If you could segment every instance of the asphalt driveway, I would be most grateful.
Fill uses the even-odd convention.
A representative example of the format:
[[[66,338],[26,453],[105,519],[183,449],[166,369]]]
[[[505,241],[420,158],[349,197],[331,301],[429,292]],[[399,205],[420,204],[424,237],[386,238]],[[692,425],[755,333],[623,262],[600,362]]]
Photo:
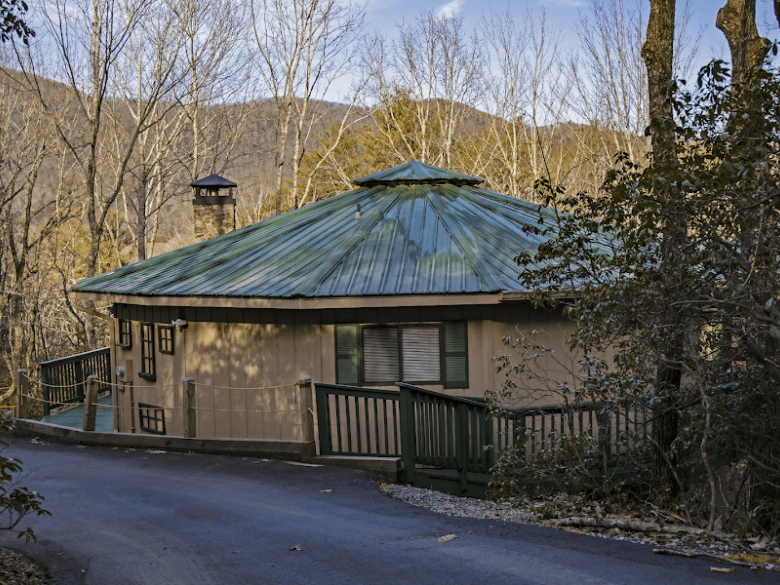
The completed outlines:
[[[12,438],[6,454],[23,460],[25,485],[42,493],[53,516],[30,520],[38,537],[37,543],[23,544],[6,534],[0,535],[0,544],[13,546],[48,564],[57,583],[101,585],[310,584],[392,584],[403,583],[448,584],[578,585],[637,584],[688,585],[724,583],[780,583],[780,573],[737,569],[728,575],[709,571],[714,562],[653,555],[653,547],[500,521],[454,518],[429,512],[389,498],[361,472],[256,459],[66,445]],[[437,537],[454,533],[458,539],[439,543]]]

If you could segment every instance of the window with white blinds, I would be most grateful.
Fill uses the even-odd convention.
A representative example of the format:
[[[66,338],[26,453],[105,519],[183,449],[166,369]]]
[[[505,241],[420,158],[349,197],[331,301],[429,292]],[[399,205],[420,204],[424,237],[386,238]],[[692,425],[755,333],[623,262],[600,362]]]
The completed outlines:
[[[440,369],[441,364],[440,345],[440,326],[401,326],[402,338],[401,349],[403,374],[400,380],[406,382],[437,382],[441,380]]]
[[[414,384],[441,384],[446,388],[468,388],[468,378],[466,322],[447,322],[432,324],[367,325],[349,324],[336,325],[336,373],[337,383],[351,385],[386,385],[401,381]]]

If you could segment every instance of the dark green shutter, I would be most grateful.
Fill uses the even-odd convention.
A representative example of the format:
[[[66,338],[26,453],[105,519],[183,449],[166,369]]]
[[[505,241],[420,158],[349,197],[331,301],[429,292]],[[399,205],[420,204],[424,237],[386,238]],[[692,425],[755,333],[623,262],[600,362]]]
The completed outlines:
[[[336,326],[336,383],[340,384],[358,386],[360,385],[359,372],[359,326],[356,324],[341,324]]]
[[[442,358],[443,388],[468,388],[468,359],[467,336],[467,321],[445,321],[442,325]]]

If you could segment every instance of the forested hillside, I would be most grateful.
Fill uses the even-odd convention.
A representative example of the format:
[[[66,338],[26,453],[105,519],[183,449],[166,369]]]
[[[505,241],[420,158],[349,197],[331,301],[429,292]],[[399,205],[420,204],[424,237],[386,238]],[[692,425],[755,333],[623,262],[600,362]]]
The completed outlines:
[[[349,189],[351,179],[413,159],[484,178],[486,188],[534,200],[534,183],[543,178],[576,191],[595,193],[618,150],[641,166],[647,150],[647,84],[640,55],[645,19],[639,1],[599,0],[579,16],[577,49],[563,50],[563,31],[552,28],[541,16],[489,13],[472,29],[458,17],[422,12],[400,20],[393,41],[369,33],[364,26],[365,6],[338,1],[296,0],[297,13],[281,0],[240,3],[233,0],[168,2],[161,0],[78,0],[67,5],[47,3],[35,27],[35,37],[8,39],[2,47],[0,81],[0,243],[0,344],[4,358],[0,382],[9,387],[14,370],[105,343],[102,321],[72,307],[67,291],[79,279],[192,242],[191,181],[214,172],[238,182],[237,224],[246,225]],[[696,50],[696,41],[678,34],[680,72]]]

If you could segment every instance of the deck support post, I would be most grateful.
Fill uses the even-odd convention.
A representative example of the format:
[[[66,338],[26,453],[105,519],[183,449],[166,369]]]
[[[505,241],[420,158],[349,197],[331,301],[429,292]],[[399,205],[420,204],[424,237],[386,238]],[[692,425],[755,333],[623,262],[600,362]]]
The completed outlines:
[[[28,397],[29,382],[26,369],[18,369],[16,377],[16,386],[17,390],[16,399],[16,418],[21,419],[26,419],[28,415],[29,395]]]
[[[196,437],[196,423],[195,396],[195,384],[193,378],[189,377],[183,379],[182,384],[182,399],[183,421],[183,436],[186,438],[192,438]]]
[[[86,387],[84,407],[83,430],[93,432],[95,431],[98,393],[99,386],[97,376],[91,374],[86,381]]]

